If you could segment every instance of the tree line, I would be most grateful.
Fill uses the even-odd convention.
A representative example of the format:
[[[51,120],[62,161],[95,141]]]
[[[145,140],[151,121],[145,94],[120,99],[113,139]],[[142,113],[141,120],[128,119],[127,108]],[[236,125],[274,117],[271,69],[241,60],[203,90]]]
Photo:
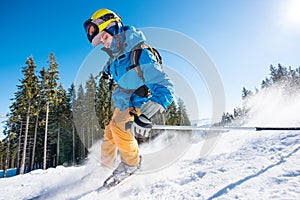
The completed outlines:
[[[32,56],[27,59],[25,64],[22,68],[22,77],[12,100],[3,133],[5,137],[0,143],[0,166],[4,171],[4,178],[8,168],[17,168],[17,174],[23,174],[35,169],[45,169],[59,165],[63,165],[68,166],[82,163],[86,158],[90,147],[103,136],[103,131],[105,126],[111,118],[114,107],[111,96],[115,86],[112,80],[101,78],[100,74],[95,77],[91,75],[84,85],[75,86],[74,83],[66,90],[60,80],[58,66],[54,53],[50,53],[48,60],[48,68],[43,67],[39,72]],[[172,103],[163,115],[157,115],[154,120],[154,124],[181,125],[190,125],[190,123],[184,103],[180,98]]]
[[[291,66],[287,67],[284,66],[279,63],[277,67],[273,65],[270,65],[269,70],[269,75],[265,79],[261,81],[260,89],[256,88],[254,92],[250,90],[245,87],[242,88],[242,94],[243,106],[235,108],[232,114],[228,112],[223,113],[221,122],[217,125],[223,125],[232,123],[234,121],[238,121],[242,122],[246,120],[249,112],[251,108],[246,107],[246,101],[251,97],[268,88],[273,87],[279,87],[284,91],[284,95],[291,96],[299,94],[300,90],[300,67],[294,69]]]

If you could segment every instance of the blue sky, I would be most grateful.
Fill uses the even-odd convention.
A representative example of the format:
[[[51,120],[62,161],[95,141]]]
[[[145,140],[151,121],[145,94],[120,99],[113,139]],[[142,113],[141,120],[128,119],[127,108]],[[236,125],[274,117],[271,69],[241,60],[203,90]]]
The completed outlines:
[[[93,48],[86,38],[83,28],[83,22],[92,15],[94,11],[100,8],[108,8],[120,14],[124,23],[138,27],[161,27],[176,30],[192,38],[203,47],[215,64],[223,81],[226,97],[226,107],[229,112],[240,103],[242,86],[252,89],[259,86],[261,81],[269,74],[269,64],[299,67],[300,63],[300,18],[299,14],[300,4],[290,0],[213,0],[209,1],[195,0],[185,2],[173,0],[154,0],[150,1],[132,0],[99,0],[79,1],[63,0],[41,1],[33,0],[19,1],[3,0],[0,7],[1,13],[1,33],[0,42],[1,46],[0,63],[1,84],[0,91],[0,114],[6,114],[17,85],[22,77],[21,68],[28,57],[32,55],[39,69],[47,66],[47,59],[51,51],[54,53],[59,64],[60,76],[65,88],[70,87],[82,62]]]

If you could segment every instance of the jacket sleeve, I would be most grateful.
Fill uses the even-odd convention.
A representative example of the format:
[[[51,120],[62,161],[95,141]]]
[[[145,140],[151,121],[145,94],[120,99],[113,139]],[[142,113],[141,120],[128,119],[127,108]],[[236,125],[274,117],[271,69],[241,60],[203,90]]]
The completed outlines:
[[[151,100],[158,103],[164,107],[165,110],[172,102],[173,100],[174,89],[173,84],[161,67],[162,66],[157,63],[156,57],[147,49],[143,49],[139,61],[143,75],[144,79],[144,83],[150,90],[151,91],[151,95],[150,100]]]

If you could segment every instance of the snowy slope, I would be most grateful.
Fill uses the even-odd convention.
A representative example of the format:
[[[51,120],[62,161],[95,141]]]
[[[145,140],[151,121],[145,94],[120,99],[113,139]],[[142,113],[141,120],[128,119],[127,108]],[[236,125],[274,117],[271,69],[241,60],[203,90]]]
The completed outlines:
[[[89,158],[86,164],[80,167],[58,167],[54,169],[42,170],[37,170],[25,175],[4,179],[0,179],[0,200],[39,199],[53,199],[57,200],[72,199],[144,199],[169,199],[173,200],[190,199],[279,199],[289,200],[294,199],[300,199],[300,131],[240,131],[236,130],[227,132],[221,134],[215,147],[206,157],[201,157],[200,152],[206,141],[201,135],[195,134],[190,140],[188,148],[181,148],[186,140],[185,134],[170,132],[164,134],[148,144],[141,146],[141,152],[145,155],[152,152],[159,152],[152,160],[146,159],[142,162],[144,169],[159,163],[163,163],[171,156],[174,161],[165,165],[158,170],[140,172],[117,190],[106,194],[99,194],[92,191],[100,186],[111,171],[103,169],[99,166],[100,150],[100,143],[96,144],[90,152]],[[284,99],[280,92],[275,90],[257,95],[248,102],[252,110],[247,126],[299,126],[300,112],[300,98]],[[159,158],[160,153],[168,150],[169,157]],[[178,141],[175,146],[169,145],[172,140]]]
[[[216,147],[211,154],[204,158],[199,157],[202,142],[200,141],[192,145],[180,160],[168,167],[157,172],[138,175],[132,178],[128,183],[112,193],[108,194],[110,199],[232,199],[299,199],[300,183],[300,132],[245,132],[231,131],[223,134]],[[99,186],[102,182],[109,172],[103,172],[103,170],[97,163],[97,159],[92,157],[86,166],[78,167],[69,167],[71,168],[57,167],[56,169],[38,170],[25,175],[4,179],[0,179],[0,199],[41,199],[83,199],[107,199],[96,193],[84,195],[86,192]]]

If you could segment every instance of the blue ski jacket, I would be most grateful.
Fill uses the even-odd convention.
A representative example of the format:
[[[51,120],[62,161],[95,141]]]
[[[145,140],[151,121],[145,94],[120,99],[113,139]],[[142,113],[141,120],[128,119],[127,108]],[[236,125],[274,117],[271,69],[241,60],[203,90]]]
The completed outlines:
[[[142,104],[150,100],[158,103],[166,109],[171,104],[173,100],[174,89],[172,83],[151,51],[146,48],[142,49],[139,60],[140,69],[143,75],[143,79],[139,76],[136,68],[129,68],[132,66],[132,62],[130,58],[130,53],[135,46],[142,42],[146,41],[144,34],[131,26],[123,26],[117,36],[115,36],[109,49],[105,49],[111,52],[111,62],[104,68],[104,72],[111,76],[117,84],[117,86],[112,96],[115,107],[119,108],[122,111],[131,107],[140,108]],[[145,85],[150,91],[150,95],[145,96],[141,96],[133,92],[140,87]],[[122,44],[122,49],[117,43]]]

